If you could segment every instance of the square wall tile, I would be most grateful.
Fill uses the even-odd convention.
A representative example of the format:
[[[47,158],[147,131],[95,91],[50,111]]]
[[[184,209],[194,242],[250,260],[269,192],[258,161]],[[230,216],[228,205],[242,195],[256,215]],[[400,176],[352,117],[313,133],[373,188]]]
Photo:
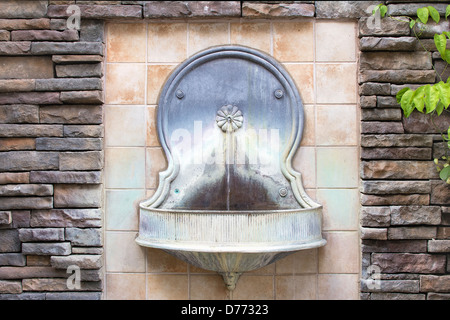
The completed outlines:
[[[304,126],[302,135],[302,139],[300,145],[303,146],[314,146],[315,144],[315,109],[314,105],[304,105]]]
[[[215,274],[207,275],[190,275],[190,299],[195,300],[223,300],[227,299],[230,294],[224,283],[222,276]]]
[[[358,148],[354,147],[328,147],[330,148],[322,147],[316,148],[317,160],[317,187],[322,188],[354,188],[358,187],[359,179],[359,163]]]
[[[316,64],[316,79],[317,103],[343,103],[356,104],[357,100],[357,68],[356,63],[351,63],[347,64]]]
[[[111,23],[107,25],[107,62],[146,62],[146,24],[142,23]]]
[[[146,146],[151,147],[159,147],[161,146],[158,138],[157,127],[157,108],[154,106],[148,106],[146,110],[147,111],[146,126]]]
[[[139,146],[145,146],[146,135],[145,114],[145,106],[105,106],[105,146],[120,146],[124,147]]]
[[[159,249],[147,248],[147,272],[153,273],[160,272],[185,273],[186,273],[188,269],[187,267],[187,263]]]
[[[360,202],[359,200],[360,194],[358,189],[318,189],[316,193],[318,202],[323,205],[323,230],[358,230],[358,216],[360,208]]]
[[[329,106],[317,106],[316,144],[319,145],[357,145],[359,138],[359,122],[357,122],[357,110],[356,105],[335,105]]]
[[[356,42],[357,38],[356,31],[356,23],[352,22],[319,21],[315,23],[316,51],[316,61],[322,62],[343,61],[356,61]]]
[[[122,274],[110,273],[106,275],[106,300],[146,300],[146,287],[145,274]]]
[[[230,30],[231,44],[243,45],[269,53],[271,49],[271,32],[270,23],[266,22],[246,22],[242,23],[231,23]]]
[[[324,246],[319,248],[319,273],[359,273],[359,262],[360,250],[359,245],[360,241],[359,236],[357,231],[353,232],[324,232],[323,237],[327,240],[327,244]]]
[[[145,199],[145,189],[138,189],[136,190],[106,190],[106,202],[105,206],[106,210],[105,218],[106,222],[106,230],[125,230],[127,231],[138,230],[139,210],[139,203]]]
[[[146,153],[146,188],[157,188],[159,179],[159,173],[167,168],[167,163],[164,152],[162,148],[147,148]]]
[[[148,62],[181,62],[187,58],[187,23],[148,23]]]
[[[145,272],[145,248],[141,247],[135,242],[136,232],[116,232],[108,231],[106,234],[105,253],[106,259],[106,272],[128,272],[132,273]]]
[[[229,23],[224,23],[189,23],[189,55],[192,55],[207,48],[214,46],[220,45],[224,45],[229,44]]]
[[[297,171],[302,174],[302,183],[303,187],[308,188],[314,188],[316,185],[316,162],[315,147],[300,147],[297,151],[293,159],[293,168]]]
[[[151,104],[154,105],[158,103],[159,95],[165,82],[174,68],[175,68],[175,65],[149,65],[147,75],[147,104]]]
[[[273,276],[264,276],[248,275],[244,274],[240,276],[240,277],[235,288],[232,293],[232,299],[243,300],[268,300],[274,298],[274,280]]]
[[[310,249],[306,250],[302,250],[294,253],[276,262],[276,275],[286,274],[291,275],[295,274],[308,273],[316,273],[318,260],[317,259],[317,249]]]
[[[145,64],[121,63],[119,64],[107,64],[105,91],[105,98],[106,104],[112,104],[133,105],[138,104],[142,105],[145,104],[145,85],[146,69]]]
[[[275,276],[276,286],[275,292],[277,300],[314,300],[316,297],[316,291],[317,275],[288,275],[284,276]]]
[[[147,299],[152,300],[188,300],[188,275],[173,275],[153,274],[149,274],[147,281]]]
[[[310,104],[314,103],[314,68],[313,64],[294,64],[286,63],[284,65],[296,84],[296,87],[298,88],[303,104]]]
[[[289,61],[290,62],[310,62],[314,61],[314,46],[313,23],[312,21],[303,21],[299,22],[273,22],[273,54],[275,58],[283,62]]]
[[[359,280],[359,274],[318,274],[318,300],[359,300]]]
[[[145,189],[145,148],[105,148],[105,188],[120,188],[141,189]]]

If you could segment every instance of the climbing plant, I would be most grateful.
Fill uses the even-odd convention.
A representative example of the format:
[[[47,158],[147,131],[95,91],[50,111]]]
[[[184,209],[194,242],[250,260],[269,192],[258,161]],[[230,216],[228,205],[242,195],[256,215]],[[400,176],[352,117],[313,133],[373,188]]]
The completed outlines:
[[[450,104],[450,77],[445,81],[442,79],[443,73],[439,74],[433,64],[433,68],[436,72],[440,81],[437,83],[424,85],[419,87],[414,90],[408,87],[404,88],[397,93],[396,98],[402,109],[405,116],[409,117],[411,113],[415,110],[419,112],[428,114],[432,117],[439,116],[444,112],[449,112],[448,108]],[[440,13],[432,6],[428,6],[417,9],[417,19],[407,16],[394,17],[388,14],[388,10],[387,6],[383,4],[379,4],[373,10],[373,16],[379,12],[382,19],[386,16],[397,21],[408,22],[415,36],[424,49],[428,52],[421,42],[420,36],[430,19],[437,23],[440,21]],[[444,156],[434,159],[440,178],[450,185],[450,157],[449,153],[450,147],[450,125],[448,130],[440,133],[448,148]],[[445,31],[440,34],[434,33],[434,43],[443,60],[447,63],[444,69],[444,72],[450,63],[450,51],[447,47],[447,40],[450,40],[450,32]],[[450,15],[450,5],[446,6],[445,19],[447,20]]]

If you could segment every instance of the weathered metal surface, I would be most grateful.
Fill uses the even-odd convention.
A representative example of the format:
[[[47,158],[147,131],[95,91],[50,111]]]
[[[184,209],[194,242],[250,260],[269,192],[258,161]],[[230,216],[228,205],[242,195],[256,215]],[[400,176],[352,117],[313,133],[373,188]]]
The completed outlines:
[[[208,49],[192,57],[178,67],[168,79],[160,95],[158,110],[158,134],[168,161],[168,168],[159,174],[159,186],[153,197],[140,204],[140,229],[137,244],[163,249],[191,263],[223,274],[228,287],[232,289],[240,273],[264,266],[287,254],[298,250],[320,246],[326,244],[321,235],[321,206],[312,200],[304,191],[300,174],[291,167],[292,159],[299,145],[303,129],[303,106],[297,89],[286,71],[272,58],[256,50],[235,46],[228,46]]]

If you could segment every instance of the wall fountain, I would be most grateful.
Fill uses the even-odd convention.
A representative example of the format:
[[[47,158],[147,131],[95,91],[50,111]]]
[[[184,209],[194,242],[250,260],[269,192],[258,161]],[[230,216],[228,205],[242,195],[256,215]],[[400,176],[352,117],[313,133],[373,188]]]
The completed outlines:
[[[154,195],[140,204],[140,218],[139,233],[136,241],[139,245],[161,249],[195,266],[221,273],[228,289],[233,290],[241,273],[263,267],[299,250],[315,248],[327,244],[322,237],[322,207],[310,198],[303,189],[301,174],[292,168],[291,161],[301,141],[304,122],[303,107],[299,92],[289,75],[275,59],[257,50],[239,46],[221,46],[208,49],[193,56],[177,67],[166,82],[160,94],[157,117],[158,135],[168,161],[168,168],[159,174],[159,185]]]

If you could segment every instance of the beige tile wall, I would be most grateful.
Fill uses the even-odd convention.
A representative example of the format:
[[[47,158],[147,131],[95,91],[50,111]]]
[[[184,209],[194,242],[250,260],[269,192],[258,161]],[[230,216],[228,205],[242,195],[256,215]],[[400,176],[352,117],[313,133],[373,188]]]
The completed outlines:
[[[358,232],[359,192],[359,115],[357,103],[356,23],[303,19],[290,21],[242,21],[238,20],[144,23],[107,23],[106,97],[105,116],[105,197],[106,201],[105,220],[106,299],[359,299],[360,248]],[[152,195],[158,183],[157,173],[167,165],[156,134],[155,114],[158,95],[168,74],[181,62],[198,51],[214,45],[241,44],[265,51],[281,61],[296,82],[305,105],[306,126],[301,146],[294,160],[294,167],[303,173],[305,187],[309,195],[324,205],[323,233],[328,242],[324,248],[303,251],[293,254],[276,263],[243,275],[233,293],[227,293],[220,275],[191,266],[159,250],[142,248],[133,241],[138,229],[138,202]]]

